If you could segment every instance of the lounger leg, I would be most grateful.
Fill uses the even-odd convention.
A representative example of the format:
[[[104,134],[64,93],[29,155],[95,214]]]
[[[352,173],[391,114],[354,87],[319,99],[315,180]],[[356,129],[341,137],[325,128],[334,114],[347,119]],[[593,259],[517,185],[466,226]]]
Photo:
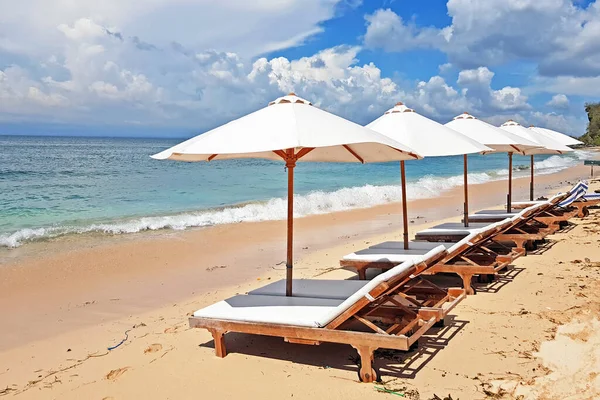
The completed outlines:
[[[359,280],[366,280],[366,269],[364,268],[360,268],[356,270],[358,274]]]
[[[377,376],[376,372],[373,367],[373,355],[374,349],[370,347],[364,346],[353,346],[357,351],[359,355],[361,364],[360,367],[359,375],[361,382],[369,383],[377,380]]]
[[[227,353],[224,340],[224,333],[223,331],[211,330],[211,333],[213,337],[215,346],[215,353],[217,357],[224,358],[227,354]]]
[[[513,240],[518,250],[524,255],[526,254],[526,250],[525,246],[527,242],[527,240],[517,239],[515,239]]]
[[[466,291],[467,295],[471,295],[475,294],[475,292],[471,284],[473,274],[462,274],[462,273],[458,275],[462,278],[463,282],[463,286]]]

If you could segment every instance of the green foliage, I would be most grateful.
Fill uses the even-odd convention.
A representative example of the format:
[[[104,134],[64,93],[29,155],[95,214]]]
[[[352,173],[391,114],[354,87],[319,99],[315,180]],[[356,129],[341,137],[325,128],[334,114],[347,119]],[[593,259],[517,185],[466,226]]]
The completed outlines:
[[[579,139],[587,145],[600,146],[600,103],[585,103],[585,110],[588,115],[588,125],[586,133]]]

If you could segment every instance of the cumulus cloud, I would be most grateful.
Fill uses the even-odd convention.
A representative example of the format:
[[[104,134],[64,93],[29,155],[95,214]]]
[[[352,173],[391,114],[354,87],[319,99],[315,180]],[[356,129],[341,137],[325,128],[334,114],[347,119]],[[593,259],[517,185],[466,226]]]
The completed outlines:
[[[472,68],[482,65],[496,65],[515,60],[528,60],[537,63],[541,75],[548,76],[594,76],[600,74],[600,45],[597,39],[600,35],[600,2],[596,1],[584,8],[568,0],[448,0],[447,7],[452,23],[444,28],[421,27],[412,21],[408,23],[391,10],[378,10],[366,17],[367,30],[364,37],[365,46],[373,48],[381,48],[387,51],[404,51],[413,48],[433,48],[445,52],[452,63],[461,68]]]
[[[413,22],[405,22],[400,16],[390,9],[379,9],[374,14],[365,16],[368,28],[364,37],[364,42],[367,47],[378,48],[382,48],[387,51],[403,51],[412,49],[418,47],[433,47],[443,39],[444,32],[435,28],[420,28]]]
[[[461,71],[455,86],[438,75],[424,81],[400,84],[383,74],[374,63],[361,64],[357,58],[361,48],[356,46],[339,46],[322,50],[311,56],[292,60],[283,57],[259,58],[252,62],[234,52],[196,51],[176,41],[165,47],[142,45],[144,39],[121,34],[90,19],[82,19],[56,28],[64,37],[62,51],[48,58],[38,75],[16,67],[6,69],[0,76],[0,95],[9,109],[43,119],[50,115],[68,122],[97,122],[123,124],[127,121],[143,121],[147,125],[165,125],[206,129],[261,107],[277,96],[292,91],[311,100],[316,105],[364,124],[374,119],[397,101],[403,100],[423,114],[444,121],[465,110],[485,114],[513,112],[530,109],[526,98],[518,88],[505,87],[497,90],[491,88],[494,73],[485,67]]]
[[[318,0],[285,0],[275,3],[264,0],[249,3],[241,0],[217,3],[194,23],[202,29],[190,29],[188,14],[207,4],[208,0],[151,0],[142,14],[139,3],[129,0],[97,2],[60,0],[51,6],[46,1],[26,0],[14,5],[14,12],[2,17],[0,28],[0,54],[6,62],[0,66],[0,96],[3,120],[58,121],[68,123],[107,124],[129,124],[205,130],[259,108],[282,94],[293,91],[323,108],[365,125],[398,101],[403,101],[419,112],[443,123],[464,110],[482,117],[499,118],[515,114],[531,116],[531,108],[527,97],[520,88],[494,86],[494,73],[486,67],[460,68],[460,63],[440,66],[441,75],[424,80],[400,82],[384,75],[376,64],[359,60],[361,47],[343,45],[319,51],[312,55],[295,59],[259,56],[265,50],[294,46],[321,30],[320,21],[331,17],[339,6],[355,7],[358,1]],[[383,23],[365,39],[374,45],[389,34],[399,39],[409,37],[395,48],[409,49],[433,43],[437,46],[452,41],[453,29],[418,28],[413,21],[404,21],[389,10],[383,10],[370,21],[370,27],[386,18],[388,26]],[[38,7],[37,15],[26,15],[26,7]],[[216,40],[211,29],[227,32]],[[269,25],[272,20],[282,18],[289,21]],[[7,7],[6,0],[0,0],[0,7]],[[200,24],[211,15],[215,20]],[[392,27],[399,22],[402,26],[399,31]],[[250,30],[250,19],[258,26]],[[457,78],[451,78],[451,71],[459,73]],[[227,22],[216,28],[215,21]],[[218,17],[227,10],[228,18]],[[168,23],[174,17],[178,24]]]
[[[548,106],[560,109],[567,109],[569,106],[569,100],[567,96],[563,94],[558,94],[553,96],[551,100],[547,103],[547,107]]]

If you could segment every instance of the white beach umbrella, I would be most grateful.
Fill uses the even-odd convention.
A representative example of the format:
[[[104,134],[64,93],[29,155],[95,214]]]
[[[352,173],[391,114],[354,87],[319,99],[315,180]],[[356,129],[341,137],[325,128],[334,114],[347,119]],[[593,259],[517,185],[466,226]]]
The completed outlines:
[[[423,116],[399,102],[392,108],[366,126],[372,129],[409,146],[425,157],[434,156],[441,156],[464,155],[464,194],[465,198],[464,211],[464,223],[468,226],[468,179],[467,175],[468,169],[467,158],[468,154],[489,152],[494,151],[477,141],[465,136],[458,132]],[[401,161],[401,174],[403,210],[404,238],[404,247],[408,250],[408,223],[407,218],[405,170],[404,161]]]
[[[564,145],[569,146],[581,145],[584,143],[576,139],[571,136],[555,131],[550,129],[538,127],[532,125],[528,128],[538,133],[545,135],[558,142]]]
[[[444,125],[455,130],[491,148],[496,152],[519,153],[525,155],[532,149],[540,147],[538,143],[525,139],[510,132],[494,126],[481,120],[466,112],[453,118],[453,120]]]
[[[533,200],[534,194],[534,154],[562,154],[573,151],[572,149],[547,136],[530,129],[524,127],[511,119],[500,126],[500,128],[515,135],[519,136],[525,139],[539,144],[540,147],[532,149],[527,153],[530,155],[530,200]],[[507,204],[507,209],[510,213],[512,197],[510,193]],[[512,161],[509,166],[509,183],[512,179]]]
[[[507,152],[509,160],[508,194],[507,198],[509,203],[512,196],[512,157],[514,152],[524,155],[531,154],[531,152],[540,148],[540,144],[514,134],[506,130],[501,129],[478,119],[470,114],[466,112],[457,116],[451,121],[445,124],[447,126],[463,134],[484,144],[497,152]]]
[[[292,296],[293,242],[293,173],[297,161],[368,162],[396,161],[422,158],[414,150],[398,142],[364,127],[315,107],[309,102],[291,93],[273,101],[266,107],[190,139],[152,156],[156,159],[168,159],[182,161],[207,161],[240,158],[262,158],[286,162],[288,174],[287,253],[287,280],[286,295]]]

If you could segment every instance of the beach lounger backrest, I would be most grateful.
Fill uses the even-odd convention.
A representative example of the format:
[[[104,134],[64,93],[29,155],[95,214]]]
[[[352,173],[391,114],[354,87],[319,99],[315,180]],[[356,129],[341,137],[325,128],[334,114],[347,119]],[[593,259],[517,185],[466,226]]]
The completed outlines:
[[[475,245],[482,240],[483,234],[482,232],[473,232],[447,248],[447,253],[448,253],[447,257],[451,257],[460,252]]]
[[[409,260],[402,263],[377,276],[344,301],[327,315],[323,320],[328,320],[325,327],[334,329],[370,303],[375,301],[378,297],[390,289],[395,287],[403,282],[411,279],[418,274],[438,260],[446,254],[446,249],[441,245],[426,253],[424,256]]]
[[[582,186],[578,188],[575,192],[573,192],[565,199],[561,201],[558,205],[560,207],[567,207],[573,203],[574,202],[585,196],[587,192],[587,187],[582,185]]]

